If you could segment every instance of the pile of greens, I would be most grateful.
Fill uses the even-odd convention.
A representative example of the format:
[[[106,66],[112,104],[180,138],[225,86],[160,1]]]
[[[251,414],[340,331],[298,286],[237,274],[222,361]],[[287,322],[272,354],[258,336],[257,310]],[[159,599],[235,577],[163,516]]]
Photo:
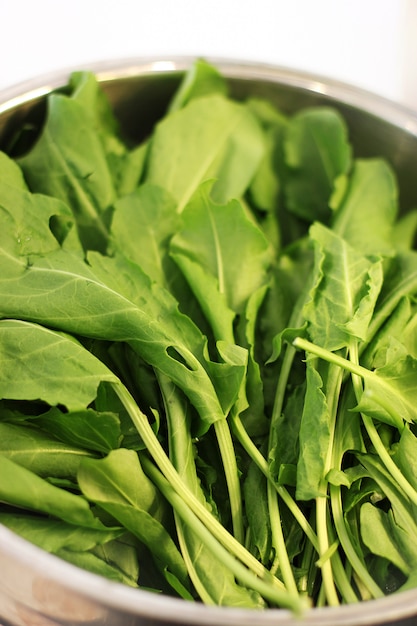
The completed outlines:
[[[335,605],[372,599],[417,585],[417,253],[412,249],[417,220],[415,212],[399,213],[396,175],[381,158],[357,159],[352,151],[344,118],[331,106],[313,107],[286,116],[271,103],[255,97],[239,103],[228,94],[228,84],[216,68],[200,60],[185,74],[163,117],[139,146],[123,134],[94,74],[74,72],[66,89],[48,96],[46,117],[36,138],[23,154],[0,153],[0,523],[46,550],[78,566],[118,582],[209,604],[256,608],[283,607],[299,613],[309,606]],[[26,129],[15,141],[22,146]]]

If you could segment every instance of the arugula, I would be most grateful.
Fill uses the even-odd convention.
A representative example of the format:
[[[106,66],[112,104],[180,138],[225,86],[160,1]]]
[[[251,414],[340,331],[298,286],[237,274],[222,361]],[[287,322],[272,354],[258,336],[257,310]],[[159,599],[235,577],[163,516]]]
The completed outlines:
[[[125,136],[100,85],[90,72],[74,72],[67,87],[48,97],[46,119],[37,130],[34,142],[17,158],[0,152],[0,522],[40,547],[76,565],[121,583],[208,604],[261,609],[280,606],[300,615],[310,607],[364,601],[415,586],[417,577],[417,422],[415,384],[417,356],[417,297],[416,211],[402,213],[400,190],[392,167],[378,156],[356,159],[345,120],[334,107],[315,107],[284,115],[275,104],[259,98],[237,101],[219,70],[202,59],[194,63],[167,104],[166,113],[138,145]]]

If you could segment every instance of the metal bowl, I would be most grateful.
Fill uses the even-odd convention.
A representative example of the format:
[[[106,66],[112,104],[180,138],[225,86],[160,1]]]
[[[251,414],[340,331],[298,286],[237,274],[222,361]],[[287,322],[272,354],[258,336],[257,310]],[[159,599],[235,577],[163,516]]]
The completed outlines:
[[[240,626],[256,624],[260,626],[350,626],[383,625],[410,626],[417,623],[417,589],[366,602],[334,608],[313,609],[301,620],[295,619],[287,610],[273,609],[255,613],[244,609],[210,607],[123,586],[77,568],[37,548],[0,525],[0,617],[3,626],[72,626],[81,625],[112,626],[181,625]],[[417,206],[416,164],[417,160],[417,113],[364,91],[327,79],[273,66],[208,59],[218,67],[229,80],[233,95],[240,99],[250,95],[267,98],[289,113],[308,105],[329,104],[339,109],[347,121],[356,156],[383,156],[391,163],[399,179],[401,207],[406,211]],[[84,68],[95,72],[109,97],[124,129],[139,141],[161,115],[183,72],[193,61],[188,58],[178,58],[173,60],[130,59],[117,62],[105,62]],[[52,90],[65,86],[71,70],[67,70],[16,86],[0,93],[0,149],[8,151],[18,127],[40,119],[45,112],[45,98]]]

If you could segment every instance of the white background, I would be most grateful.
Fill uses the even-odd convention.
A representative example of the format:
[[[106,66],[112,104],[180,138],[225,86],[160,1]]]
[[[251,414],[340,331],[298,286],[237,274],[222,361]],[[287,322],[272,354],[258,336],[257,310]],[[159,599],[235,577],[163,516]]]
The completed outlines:
[[[170,56],[174,55],[213,56],[259,61],[305,70],[351,83],[417,109],[417,0],[0,0],[0,90],[19,82],[61,68],[72,68],[102,59],[142,56]]]

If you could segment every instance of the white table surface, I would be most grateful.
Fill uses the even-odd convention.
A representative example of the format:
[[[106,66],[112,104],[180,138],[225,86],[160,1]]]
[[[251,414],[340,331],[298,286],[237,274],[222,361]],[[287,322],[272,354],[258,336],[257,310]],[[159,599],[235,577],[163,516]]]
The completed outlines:
[[[26,79],[62,68],[72,68],[102,59],[142,56],[164,56],[181,55],[221,57],[260,61],[303,70],[345,81],[417,109],[417,0],[35,0],[0,0],[0,90]]]

